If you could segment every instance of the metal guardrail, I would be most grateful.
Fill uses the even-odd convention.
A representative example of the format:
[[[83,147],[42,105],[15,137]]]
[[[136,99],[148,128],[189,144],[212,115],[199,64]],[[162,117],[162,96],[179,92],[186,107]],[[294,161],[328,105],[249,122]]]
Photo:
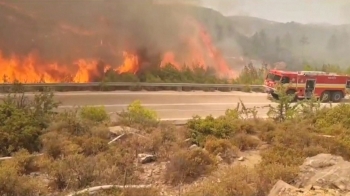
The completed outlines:
[[[27,87],[103,87],[101,86],[110,87],[188,87],[219,88],[225,88],[223,87],[232,88],[243,88],[248,86],[252,88],[259,88],[264,86],[262,85],[257,85],[235,84],[214,84],[192,83],[155,83],[133,82],[104,82],[106,83],[100,82],[93,82],[89,83],[26,83],[20,84]],[[8,86],[12,86],[14,84],[10,83],[1,83],[0,87]]]

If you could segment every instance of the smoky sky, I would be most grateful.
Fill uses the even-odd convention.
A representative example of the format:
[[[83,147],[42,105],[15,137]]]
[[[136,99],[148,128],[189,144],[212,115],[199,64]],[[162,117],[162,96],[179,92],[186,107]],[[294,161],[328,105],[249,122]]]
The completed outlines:
[[[0,49],[4,55],[20,54],[25,55],[31,52],[35,52],[41,56],[44,60],[53,61],[58,59],[63,62],[70,62],[78,58],[93,59],[102,59],[111,63],[122,56],[121,50],[127,50],[142,53],[144,58],[157,57],[162,51],[173,50],[181,50],[182,46],[180,28],[183,35],[188,33],[192,30],[184,27],[184,14],[177,14],[181,12],[185,14],[186,10],[176,6],[167,6],[155,4],[148,0],[76,0],[72,1],[64,0],[60,1],[48,0],[0,0]]]
[[[303,23],[318,23],[341,24],[350,23],[350,0],[214,0],[198,0],[202,6],[210,7],[221,12],[226,15],[241,15],[252,16],[266,19],[281,22],[288,22],[293,21]]]

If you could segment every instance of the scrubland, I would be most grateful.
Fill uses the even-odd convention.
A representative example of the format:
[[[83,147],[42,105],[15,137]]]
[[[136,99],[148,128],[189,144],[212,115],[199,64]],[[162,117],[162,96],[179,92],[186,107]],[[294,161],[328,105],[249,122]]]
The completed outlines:
[[[299,167],[305,158],[322,153],[329,153],[349,159],[350,155],[349,117],[350,105],[342,104],[331,107],[322,107],[316,99],[298,102],[299,107],[292,106],[288,97],[282,93],[277,107],[270,107],[267,119],[257,118],[255,108],[246,108],[243,101],[237,104],[236,108],[228,109],[225,114],[217,118],[209,116],[204,118],[196,116],[185,125],[179,126],[159,121],[156,112],[143,107],[141,102],[135,101],[123,112],[118,114],[118,119],[111,119],[103,107],[83,107],[57,113],[56,108],[60,105],[54,101],[54,94],[48,90],[38,93],[32,98],[21,92],[21,85],[15,85],[0,105],[0,154],[2,158],[0,162],[0,195],[67,195],[86,188],[104,185],[118,185],[122,187],[99,191],[97,195],[144,195],[175,195],[194,196],[211,195],[216,196],[249,195],[266,195],[279,178],[288,183],[292,183],[299,171]],[[256,154],[257,162],[249,165],[249,154]]]

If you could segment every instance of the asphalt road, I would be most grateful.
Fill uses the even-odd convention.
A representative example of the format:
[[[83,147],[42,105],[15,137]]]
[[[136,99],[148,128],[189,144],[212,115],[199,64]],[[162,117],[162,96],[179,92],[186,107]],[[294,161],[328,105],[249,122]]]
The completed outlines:
[[[217,116],[224,114],[225,110],[231,108],[235,108],[240,99],[242,100],[246,107],[250,108],[257,107],[259,117],[265,117],[268,110],[267,105],[275,105],[277,104],[270,101],[265,93],[254,93],[232,92],[170,92],[163,91],[159,92],[141,92],[119,91],[115,92],[77,92],[55,93],[55,99],[61,102],[60,109],[74,108],[72,107],[89,105],[91,106],[104,105],[109,113],[119,112],[126,108],[131,103],[136,100],[140,100],[143,106],[155,110],[162,119],[175,120],[183,120],[191,118],[193,115],[206,116],[210,115]]]
[[[175,120],[188,119],[195,115],[206,116],[210,115],[217,116],[224,114],[225,110],[231,108],[235,108],[240,99],[244,102],[247,107],[259,107],[267,105],[272,102],[267,99],[267,95],[263,93],[222,92],[142,92],[133,92],[127,91],[123,92],[117,91],[119,92],[79,92],[55,93],[55,99],[61,102],[60,109],[71,108],[78,106],[91,105],[89,106],[105,105],[107,112],[119,112],[126,108],[131,103],[136,100],[141,101],[142,105],[156,111],[162,119],[173,119]],[[259,109],[259,115],[264,116],[268,109]]]

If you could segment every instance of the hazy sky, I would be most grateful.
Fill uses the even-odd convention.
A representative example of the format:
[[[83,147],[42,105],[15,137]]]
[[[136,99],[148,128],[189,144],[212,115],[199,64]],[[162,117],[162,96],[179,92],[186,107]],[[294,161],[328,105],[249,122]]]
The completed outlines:
[[[326,23],[337,24],[350,23],[350,0],[200,0],[203,5],[219,10],[226,15],[245,15],[258,17],[276,21],[285,22],[294,21],[304,23]]]

